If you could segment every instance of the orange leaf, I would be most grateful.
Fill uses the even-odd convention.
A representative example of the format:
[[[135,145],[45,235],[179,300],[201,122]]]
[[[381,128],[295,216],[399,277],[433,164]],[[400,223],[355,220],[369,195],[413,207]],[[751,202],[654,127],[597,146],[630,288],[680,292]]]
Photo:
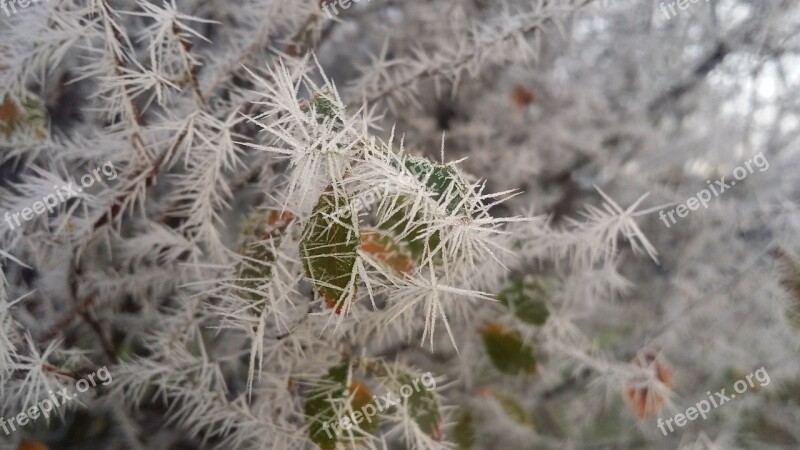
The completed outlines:
[[[48,447],[42,443],[38,441],[30,441],[24,440],[19,443],[18,450],[48,450]]]
[[[624,395],[626,402],[636,417],[641,420],[652,418],[662,409],[667,399],[665,395],[656,388],[652,379],[645,380],[630,380],[625,384]],[[648,349],[638,354],[630,363],[636,367],[645,369],[652,368],[657,381],[667,388],[672,390],[673,382],[672,370],[665,359],[652,350]]]
[[[19,110],[9,96],[6,96],[2,104],[0,104],[0,125],[3,128],[5,133],[10,133],[14,128],[19,118]]]
[[[361,381],[353,379],[349,387],[349,392],[351,397],[350,404],[354,412],[359,411],[366,416],[365,410],[366,406],[371,404],[374,412],[376,410],[376,406],[374,402],[373,397],[367,385]],[[375,433],[378,428],[378,417],[372,417],[370,416],[368,420],[357,419],[361,430],[371,433]]]
[[[363,251],[373,256],[379,261],[397,272],[405,274],[410,274],[413,269],[413,257],[411,251],[404,245],[396,241],[392,236],[370,229],[360,231],[360,244]]]
[[[267,225],[262,229],[258,230],[259,237],[263,239],[271,238],[282,233],[294,218],[294,217],[290,212],[286,211],[281,212],[276,210],[271,210],[267,217]]]
[[[512,96],[512,101],[516,107],[521,108],[529,104],[534,102],[535,98],[534,94],[530,90],[525,87],[521,85],[517,85],[514,89]]]

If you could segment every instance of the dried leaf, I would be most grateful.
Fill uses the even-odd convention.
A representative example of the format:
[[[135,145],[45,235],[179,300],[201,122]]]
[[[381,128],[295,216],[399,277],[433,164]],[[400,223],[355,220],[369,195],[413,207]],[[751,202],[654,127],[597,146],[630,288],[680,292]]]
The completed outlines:
[[[638,419],[643,420],[654,417],[663,407],[667,399],[665,395],[658,391],[651,380],[632,379],[628,381],[624,390],[624,395],[626,402]],[[673,377],[672,370],[664,358],[657,354],[652,350],[645,350],[637,355],[630,363],[639,368],[652,368],[655,372],[656,379],[667,388],[671,389],[673,385]]]
[[[22,440],[18,446],[18,450],[48,450],[48,447],[44,444],[38,441]]]
[[[358,380],[353,380],[349,387],[349,392],[351,396],[351,407],[354,412],[361,411],[368,405],[372,405],[372,409],[377,411],[377,406],[375,403],[371,392],[366,384]],[[378,429],[379,419],[377,415],[366,420],[366,418],[362,418],[358,424],[361,430],[371,433],[375,433]]]
[[[516,85],[513,92],[512,97],[512,101],[515,106],[519,108],[522,108],[534,102],[535,100],[535,96],[532,91],[521,85]]]
[[[16,138],[23,139],[42,139],[46,134],[46,113],[45,108],[40,99],[35,94],[28,92],[24,92],[21,100],[15,100],[8,96],[5,97],[0,105],[0,131],[4,136],[5,140],[11,142]]]

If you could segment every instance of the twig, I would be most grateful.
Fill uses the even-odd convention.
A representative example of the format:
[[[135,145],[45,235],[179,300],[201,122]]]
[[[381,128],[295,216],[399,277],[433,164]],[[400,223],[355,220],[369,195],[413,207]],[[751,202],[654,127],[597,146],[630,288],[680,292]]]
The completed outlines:
[[[94,317],[93,318],[90,311],[83,311],[79,313],[83,319],[89,324],[99,339],[102,347],[107,358],[112,364],[116,364],[118,360],[115,349],[112,344],[105,335],[101,326]]]
[[[187,75],[191,86],[194,93],[201,104],[205,104],[205,100],[199,86],[196,75],[197,73],[196,66],[192,65],[189,55],[191,48],[191,43],[186,41],[180,33],[180,29],[177,24],[173,21],[172,27],[171,29],[181,48],[181,56],[187,71]]]
[[[54,366],[48,363],[43,363],[42,367],[45,372],[53,373],[59,375],[70,378],[74,380],[79,380],[81,377],[77,373],[64,370]]]
[[[78,316],[88,309],[97,298],[97,293],[95,292],[89,295],[61,319],[51,326],[49,331],[35,340],[39,343],[50,341],[54,338]]]

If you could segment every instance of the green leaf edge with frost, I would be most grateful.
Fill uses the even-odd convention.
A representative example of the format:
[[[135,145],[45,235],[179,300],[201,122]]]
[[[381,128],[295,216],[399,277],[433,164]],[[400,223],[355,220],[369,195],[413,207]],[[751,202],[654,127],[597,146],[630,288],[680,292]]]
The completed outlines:
[[[526,323],[536,325],[543,325],[547,320],[549,316],[549,312],[546,301],[549,294],[547,285],[543,280],[529,276],[513,280],[506,288],[504,288],[498,296],[498,300],[510,310],[517,318]]]
[[[327,374],[321,378],[319,387],[310,392],[305,402],[304,411],[309,430],[309,438],[323,450],[331,450],[336,447],[337,437],[330,428],[332,424],[338,422],[338,417],[329,399],[333,400],[344,398],[347,387],[347,383],[350,367],[349,361],[345,361],[328,369]],[[324,424],[329,424],[329,428],[326,432]]]
[[[330,187],[320,198],[303,230],[303,235],[299,248],[305,274],[314,284],[317,290],[331,308],[341,303],[340,299],[347,290],[352,279],[354,285],[357,285],[357,277],[354,273],[359,243],[359,232],[343,224],[352,224],[352,213],[349,207],[349,199],[342,193],[334,193]]]
[[[378,225],[378,228],[394,236],[403,235],[403,239],[398,239],[405,243],[410,251],[415,262],[420,263],[423,259],[425,255],[425,245],[427,240],[429,251],[433,251],[439,246],[441,239],[438,231],[425,238],[425,225],[410,225],[409,207],[405,207],[400,209],[387,219]],[[404,197],[400,197],[398,200],[401,204],[408,201]],[[418,214],[416,220],[420,220]]]
[[[475,436],[476,432],[475,427],[475,422],[473,414],[470,410],[465,407],[462,410],[458,420],[452,430],[453,440],[457,445],[459,450],[471,450],[475,443]]]
[[[439,410],[439,406],[433,392],[420,388],[421,389],[414,389],[412,394],[403,400],[405,402],[408,414],[422,431],[437,440],[441,439],[441,414]],[[405,385],[412,386],[413,379],[410,374],[401,371],[397,376],[397,381],[400,386]]]
[[[531,374],[536,371],[537,363],[532,348],[523,343],[521,336],[515,332],[507,330],[500,325],[488,323],[481,328],[481,332],[487,353],[494,366],[500,371],[508,375]]]
[[[434,200],[445,207],[448,214],[452,215],[460,208],[459,215],[470,216],[470,209],[464,200],[468,196],[467,184],[452,166],[435,163],[425,158],[409,157],[404,162],[404,166],[409,171],[432,192]]]
[[[494,397],[498,404],[507,416],[516,423],[522,426],[530,426],[531,422],[530,418],[521,403],[516,400],[516,398],[504,393],[495,393]]]

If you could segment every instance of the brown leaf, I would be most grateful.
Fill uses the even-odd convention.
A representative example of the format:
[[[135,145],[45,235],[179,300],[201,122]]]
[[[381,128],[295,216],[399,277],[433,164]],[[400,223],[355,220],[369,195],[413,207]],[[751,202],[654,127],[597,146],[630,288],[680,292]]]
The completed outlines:
[[[38,441],[32,441],[22,440],[18,446],[18,450],[48,450],[48,447],[42,443]]]
[[[522,108],[534,102],[535,100],[535,96],[532,91],[521,85],[516,85],[513,92],[512,97],[512,101],[515,106],[519,108]]]
[[[636,417],[641,420],[652,418],[662,409],[667,399],[662,393],[656,391],[651,380],[642,380],[634,379],[627,382],[624,391],[624,395],[626,402]],[[671,368],[664,358],[651,349],[639,353],[630,363],[639,368],[652,368],[655,373],[655,378],[667,388],[672,389],[673,383],[673,374]]]
[[[5,133],[9,134],[15,127],[19,119],[19,111],[15,104],[9,96],[6,96],[2,104],[0,104],[0,128],[2,128]]]

